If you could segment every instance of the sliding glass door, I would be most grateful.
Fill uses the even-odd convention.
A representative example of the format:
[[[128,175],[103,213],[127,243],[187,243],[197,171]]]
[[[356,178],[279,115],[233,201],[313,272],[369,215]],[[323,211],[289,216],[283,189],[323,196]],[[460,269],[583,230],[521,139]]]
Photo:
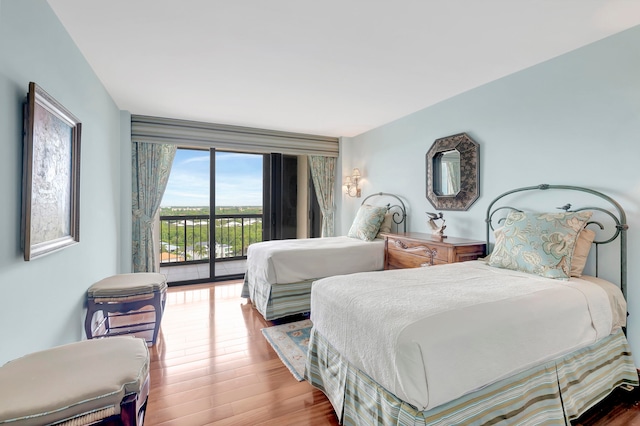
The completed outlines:
[[[263,169],[264,156],[260,154],[250,154],[218,151],[211,149],[211,171],[212,181],[210,198],[213,202],[212,206],[210,239],[213,243],[211,249],[210,276],[219,279],[224,279],[242,277],[246,269],[246,261],[247,249],[250,244],[263,240],[263,224],[264,220],[263,197],[264,190]]]
[[[161,205],[159,233],[161,266],[161,272],[166,274],[170,284],[186,284],[242,277],[245,271],[247,245],[263,239],[264,162],[264,155],[178,148],[167,187]]]

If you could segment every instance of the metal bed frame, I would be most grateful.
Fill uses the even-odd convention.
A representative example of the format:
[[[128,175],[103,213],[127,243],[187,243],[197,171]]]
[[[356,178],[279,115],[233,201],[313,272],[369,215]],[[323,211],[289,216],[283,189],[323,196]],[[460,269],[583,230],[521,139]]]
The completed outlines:
[[[587,210],[594,211],[598,211],[610,216],[614,223],[614,229],[612,235],[608,238],[594,240],[595,250],[595,275],[598,276],[598,246],[610,243],[620,237],[620,288],[626,299],[627,279],[627,237],[626,232],[628,228],[626,221],[626,215],[624,210],[619,203],[609,196],[595,190],[583,187],[567,185],[561,185],[539,184],[541,185],[518,188],[505,192],[494,199],[488,206],[486,216],[486,235],[487,249],[489,253],[490,241],[492,233],[495,229],[493,225],[493,216],[499,211],[507,209],[510,210],[523,211],[517,208],[506,205],[501,205],[494,207],[499,201],[505,197],[521,192],[528,191],[566,190],[584,192],[600,198],[609,203],[616,211],[617,215],[602,207],[588,206],[572,209],[570,202],[557,209],[573,212]],[[592,220],[587,222],[586,226],[597,225],[601,231],[605,231],[605,226],[600,222]],[[502,217],[496,221],[499,225],[506,217]]]
[[[407,216],[405,203],[397,195],[389,193],[382,192],[378,192],[370,195],[363,199],[361,205],[364,205],[367,200],[373,197],[386,196],[394,198],[398,200],[398,204],[387,204],[388,211],[393,213],[392,218],[397,227],[402,223],[404,228],[403,232],[407,233],[407,227],[406,218]]]

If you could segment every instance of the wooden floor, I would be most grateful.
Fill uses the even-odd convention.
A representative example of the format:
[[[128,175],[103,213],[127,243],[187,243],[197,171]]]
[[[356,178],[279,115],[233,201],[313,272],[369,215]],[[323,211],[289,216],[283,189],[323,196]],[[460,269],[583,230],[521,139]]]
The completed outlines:
[[[267,321],[240,297],[241,282],[222,283],[169,288],[165,313],[158,342],[151,349],[151,386],[145,422],[146,426],[161,425],[337,425],[338,421],[325,395],[305,382],[297,382],[264,338],[260,329],[274,324]],[[576,421],[572,425],[593,426],[640,425],[640,392],[617,391],[606,400]]]

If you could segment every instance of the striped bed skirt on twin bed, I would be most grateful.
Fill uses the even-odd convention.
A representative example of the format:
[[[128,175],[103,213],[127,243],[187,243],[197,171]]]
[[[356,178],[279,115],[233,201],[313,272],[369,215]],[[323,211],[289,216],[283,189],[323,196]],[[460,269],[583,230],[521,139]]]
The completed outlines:
[[[266,320],[272,320],[295,314],[306,313],[310,311],[310,300],[312,283],[316,279],[296,283],[249,285],[248,274],[246,272],[242,290],[241,297],[250,299],[253,304]]]
[[[585,412],[608,395],[617,387],[624,384],[638,386],[638,376],[627,341],[621,330],[590,346],[532,368],[468,394],[450,402],[426,411],[419,411],[411,405],[397,398],[361,371],[349,364],[327,341],[324,337],[312,330],[305,373],[306,380],[324,392],[331,402],[342,424],[347,425],[496,425],[530,424],[565,425]]]

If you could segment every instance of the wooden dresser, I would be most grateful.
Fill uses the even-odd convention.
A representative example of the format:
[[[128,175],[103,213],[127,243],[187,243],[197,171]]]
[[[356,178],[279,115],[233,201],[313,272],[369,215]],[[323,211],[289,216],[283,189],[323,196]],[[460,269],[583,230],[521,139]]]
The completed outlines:
[[[475,260],[485,255],[486,244],[482,241],[451,237],[441,239],[426,233],[408,232],[395,234],[383,234],[385,239],[385,269],[394,269],[411,268]]]

